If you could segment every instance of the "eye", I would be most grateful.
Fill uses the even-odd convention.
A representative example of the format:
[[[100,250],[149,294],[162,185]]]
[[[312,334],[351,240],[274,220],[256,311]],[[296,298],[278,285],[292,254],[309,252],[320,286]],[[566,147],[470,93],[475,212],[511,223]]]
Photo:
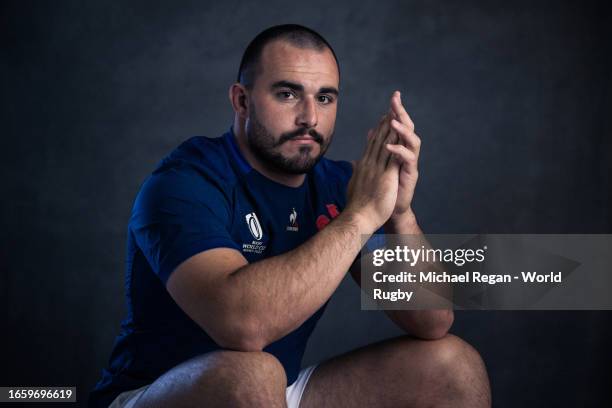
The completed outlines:
[[[295,97],[294,93],[290,91],[281,91],[277,93],[277,96],[279,99],[288,100],[294,99]]]
[[[333,98],[328,95],[320,95],[317,97],[319,102],[323,104],[329,104],[333,102]]]

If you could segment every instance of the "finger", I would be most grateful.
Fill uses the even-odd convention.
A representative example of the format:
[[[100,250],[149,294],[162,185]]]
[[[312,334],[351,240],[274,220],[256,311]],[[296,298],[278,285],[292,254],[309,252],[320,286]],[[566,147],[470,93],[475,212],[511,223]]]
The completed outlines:
[[[373,138],[374,138],[375,131],[373,129],[369,129],[367,135],[367,142],[363,153],[361,159],[361,161],[365,161],[372,155],[372,151],[374,142]]]
[[[399,165],[397,161],[393,159],[392,154],[387,148],[383,148],[382,157],[379,159],[385,162],[385,168],[394,167],[398,167]],[[394,145],[398,143],[398,137],[397,132],[392,129],[390,129],[387,140],[386,139],[385,146],[388,144]]]
[[[410,129],[414,130],[414,124],[401,102],[401,95],[399,91],[395,91],[391,98],[391,110],[399,121],[410,128]]]
[[[382,115],[375,129],[370,129],[368,132],[368,145],[366,149],[366,152],[364,152],[364,159],[367,157],[371,157],[372,154],[376,151],[374,148],[375,142],[376,142],[375,138],[379,131],[381,126],[384,121],[386,117],[386,115]]]
[[[391,116],[390,117],[394,119],[399,120],[399,117],[395,112],[393,108],[390,103],[390,105],[387,114]]]
[[[386,167],[386,157],[382,157],[385,153],[384,145],[389,142],[390,120],[389,122],[388,117],[382,124],[377,135],[375,137],[377,140],[377,149],[375,159],[377,163],[382,167]]]
[[[403,169],[411,173],[416,173],[418,164],[418,158],[416,154],[405,146],[398,144],[386,144],[386,147],[401,164]]]
[[[373,129],[369,129],[367,135],[367,139],[366,146],[364,152],[364,156],[366,155],[369,149],[371,149],[373,133]]]
[[[391,120],[391,128],[395,130],[399,136],[399,142],[405,146],[411,149],[418,155],[420,151],[421,140],[416,133],[405,125],[395,120]]]
[[[394,119],[390,119],[389,124],[389,131],[387,139],[384,144],[396,144],[401,143],[400,138],[397,131],[391,126],[391,122],[395,120]],[[383,150],[385,157],[387,161],[386,166],[388,166],[391,155],[389,151],[383,146]]]
[[[364,160],[368,163],[368,166],[372,166],[375,165],[381,148],[381,145],[384,140],[381,140],[382,128],[385,122],[386,115],[383,115],[379,123],[375,129],[371,131],[370,142],[369,151],[368,149],[367,155],[364,156]]]

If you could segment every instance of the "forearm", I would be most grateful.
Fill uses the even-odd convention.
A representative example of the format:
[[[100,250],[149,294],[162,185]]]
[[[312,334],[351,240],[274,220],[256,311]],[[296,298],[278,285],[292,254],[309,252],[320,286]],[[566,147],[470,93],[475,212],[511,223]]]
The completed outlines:
[[[444,309],[416,310],[387,310],[386,313],[396,324],[408,333],[416,337],[427,339],[434,339],[442,337],[448,332],[454,320],[454,314],[452,308]],[[389,220],[384,226],[386,234],[401,234],[410,235],[411,241],[417,240],[421,245],[430,246],[422,232],[413,213],[409,212],[406,216]]]
[[[362,235],[370,235],[374,229],[356,214],[345,211],[309,240],[289,252],[246,265],[233,273],[227,279],[225,293],[227,303],[237,311],[238,318],[256,328],[253,334],[262,347],[286,335],[298,327],[327,301],[338,286],[361,248]]]

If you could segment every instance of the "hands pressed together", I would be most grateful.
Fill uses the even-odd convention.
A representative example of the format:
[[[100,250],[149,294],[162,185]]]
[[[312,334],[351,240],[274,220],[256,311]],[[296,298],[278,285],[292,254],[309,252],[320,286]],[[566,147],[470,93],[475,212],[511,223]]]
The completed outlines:
[[[354,211],[361,216],[368,222],[371,229],[375,230],[387,222],[400,223],[407,217],[413,217],[411,204],[418,176],[417,166],[421,141],[414,131],[414,124],[402,104],[399,90],[395,91],[391,97],[389,110],[381,119],[375,129],[369,130],[367,146],[362,158],[355,164],[353,174],[348,186],[348,200],[347,209]]]

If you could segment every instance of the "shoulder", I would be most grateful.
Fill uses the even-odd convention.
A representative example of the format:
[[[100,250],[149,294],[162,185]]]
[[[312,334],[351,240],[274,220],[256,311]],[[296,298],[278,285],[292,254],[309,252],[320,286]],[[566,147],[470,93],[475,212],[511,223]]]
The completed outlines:
[[[184,141],[168,155],[162,159],[151,175],[161,174],[169,172],[191,174],[199,174],[200,176],[219,180],[225,183],[229,182],[235,179],[235,174],[230,163],[229,156],[224,141],[225,137],[210,138],[202,136],[194,136]]]
[[[177,204],[190,202],[191,204],[202,203],[229,197],[231,189],[237,180],[237,176],[230,162],[222,137],[214,138],[195,136],[186,140],[160,161],[154,170],[142,184],[136,200],[135,207],[159,207],[168,202]]]

